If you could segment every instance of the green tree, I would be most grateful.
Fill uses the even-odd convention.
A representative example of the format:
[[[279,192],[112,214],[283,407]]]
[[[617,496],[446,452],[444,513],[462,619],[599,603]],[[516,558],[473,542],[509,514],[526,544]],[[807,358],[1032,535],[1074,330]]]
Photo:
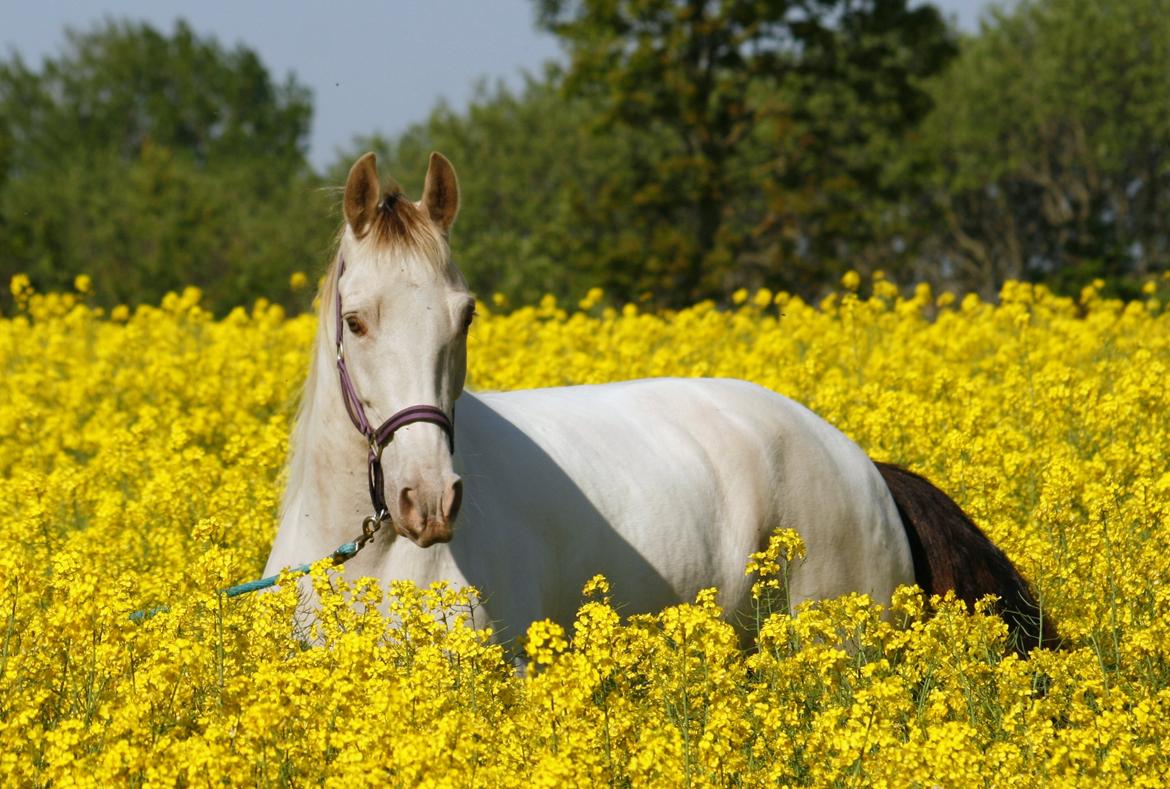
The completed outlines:
[[[66,31],[66,54],[45,60],[39,73],[30,70],[18,56],[0,66],[0,103],[11,151],[10,166],[26,170],[59,160],[63,152],[95,150],[112,152],[127,162],[135,159],[145,144],[185,151],[201,166],[229,160],[260,160],[284,167],[302,167],[312,110],[309,92],[290,76],[282,86],[274,83],[256,54],[244,46],[225,51],[214,39],[201,39],[181,19],[169,37],[147,24],[109,21],[89,32]]]
[[[1101,3],[1090,0],[1027,0],[1010,9],[993,9],[978,35],[964,42],[962,56],[931,88],[937,105],[924,126],[920,155],[939,163],[932,196],[946,224],[933,252],[934,266],[960,282],[993,294],[1005,278],[1042,279],[1070,289],[1095,276],[1107,277],[1124,292],[1135,292],[1134,280],[1170,262],[1170,6],[1170,0],[1128,0],[1122,3]]]
[[[26,271],[40,288],[66,288],[77,273],[92,274],[102,302],[156,300],[167,291],[188,284],[202,285],[212,306],[220,310],[262,296],[289,301],[288,272],[309,267],[328,244],[329,212],[304,158],[311,110],[308,91],[291,79],[275,84],[253,51],[243,47],[225,51],[214,39],[200,39],[181,21],[169,37],[144,24],[108,22],[88,33],[69,32],[66,52],[33,71],[17,57],[0,64],[0,277]]]
[[[791,289],[808,293],[837,282],[848,269],[902,271],[914,264],[935,220],[922,199],[933,163],[906,154],[918,146],[919,126],[934,105],[922,82],[943,70],[958,52],[957,41],[933,6],[910,7],[900,0],[841,4],[839,12],[801,22],[801,57],[775,91],[760,103],[772,106],[753,143],[758,152],[771,152],[755,170],[763,187],[765,212],[753,229],[762,243],[757,250],[762,275],[781,281]]]
[[[930,105],[917,81],[941,68],[954,50],[949,33],[933,7],[910,10],[904,0],[820,0],[812,3],[782,0],[538,0],[540,24],[562,38],[572,58],[565,87],[571,95],[594,96],[604,109],[604,130],[636,137],[635,159],[614,176],[624,182],[608,190],[615,218],[627,215],[647,236],[640,261],[614,256],[612,265],[639,266],[667,301],[677,303],[720,294],[760,277],[792,276],[792,259],[818,259],[824,250],[836,248],[840,256],[867,242],[893,212],[899,187],[886,165],[890,149],[899,145]],[[843,247],[835,240],[844,228],[852,243]],[[862,224],[855,216],[871,214]]]

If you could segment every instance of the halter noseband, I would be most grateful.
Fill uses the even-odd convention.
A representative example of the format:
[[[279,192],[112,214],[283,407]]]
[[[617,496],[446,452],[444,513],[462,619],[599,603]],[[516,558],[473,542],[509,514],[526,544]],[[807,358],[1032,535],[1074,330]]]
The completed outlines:
[[[434,424],[441,428],[447,436],[449,451],[454,454],[454,424],[442,409],[429,405],[414,405],[401,409],[375,428],[370,423],[346,365],[343,343],[343,323],[340,287],[340,279],[345,271],[345,259],[340,256],[336,290],[336,360],[343,400],[347,412],[356,429],[366,438],[369,446],[368,465],[368,477],[369,491],[374,514],[364,519],[361,546],[370,540],[381,525],[390,520],[384,493],[384,476],[381,460],[382,451],[399,429],[413,423],[424,422]]]

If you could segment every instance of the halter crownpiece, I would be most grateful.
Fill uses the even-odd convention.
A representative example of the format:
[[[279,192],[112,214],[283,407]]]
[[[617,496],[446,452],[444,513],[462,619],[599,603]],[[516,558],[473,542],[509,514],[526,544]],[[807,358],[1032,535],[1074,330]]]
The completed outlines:
[[[340,255],[336,288],[336,358],[343,403],[354,426],[367,440],[369,446],[368,465],[369,492],[374,513],[363,521],[363,544],[373,537],[373,533],[390,518],[384,495],[384,474],[380,457],[385,446],[390,443],[398,430],[410,424],[424,422],[436,425],[444,431],[447,437],[449,451],[454,454],[454,424],[442,409],[431,405],[416,405],[405,407],[392,415],[375,429],[370,423],[346,365],[343,342],[343,325],[340,280],[345,271],[344,257]]]

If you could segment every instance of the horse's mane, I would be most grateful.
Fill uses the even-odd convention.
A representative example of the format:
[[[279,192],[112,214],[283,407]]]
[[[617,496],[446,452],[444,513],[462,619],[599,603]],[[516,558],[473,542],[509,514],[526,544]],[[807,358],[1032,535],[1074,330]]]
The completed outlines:
[[[299,403],[291,435],[286,465],[286,481],[278,517],[283,520],[295,491],[301,490],[307,471],[307,452],[302,451],[307,445],[309,428],[312,423],[321,364],[321,359],[329,357],[331,340],[326,324],[332,313],[337,284],[339,255],[335,253],[321,284],[317,296],[317,329],[308,372],[300,392]]]

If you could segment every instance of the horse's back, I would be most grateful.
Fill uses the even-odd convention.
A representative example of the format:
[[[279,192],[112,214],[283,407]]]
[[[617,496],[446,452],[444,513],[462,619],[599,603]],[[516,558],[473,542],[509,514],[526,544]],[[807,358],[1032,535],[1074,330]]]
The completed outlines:
[[[483,527],[518,549],[510,553],[482,545],[479,558],[466,554],[466,563],[498,577],[500,562],[517,564],[516,570],[550,566],[554,573],[529,573],[527,594],[556,599],[557,611],[544,614],[563,618],[575,608],[581,583],[596,572],[609,575],[617,598],[643,611],[690,598],[702,587],[718,585],[724,606],[743,606],[750,584],[743,571],[748,554],[759,549],[775,527],[799,530],[809,548],[809,560],[792,575],[792,599],[818,598],[856,589],[887,600],[894,584],[913,582],[911,559],[897,512],[880,476],[864,453],[836,429],[796,402],[748,382],[723,379],[655,379],[642,381],[463,396],[459,404],[460,434],[468,501],[463,513],[489,523],[466,525],[469,532]]]

